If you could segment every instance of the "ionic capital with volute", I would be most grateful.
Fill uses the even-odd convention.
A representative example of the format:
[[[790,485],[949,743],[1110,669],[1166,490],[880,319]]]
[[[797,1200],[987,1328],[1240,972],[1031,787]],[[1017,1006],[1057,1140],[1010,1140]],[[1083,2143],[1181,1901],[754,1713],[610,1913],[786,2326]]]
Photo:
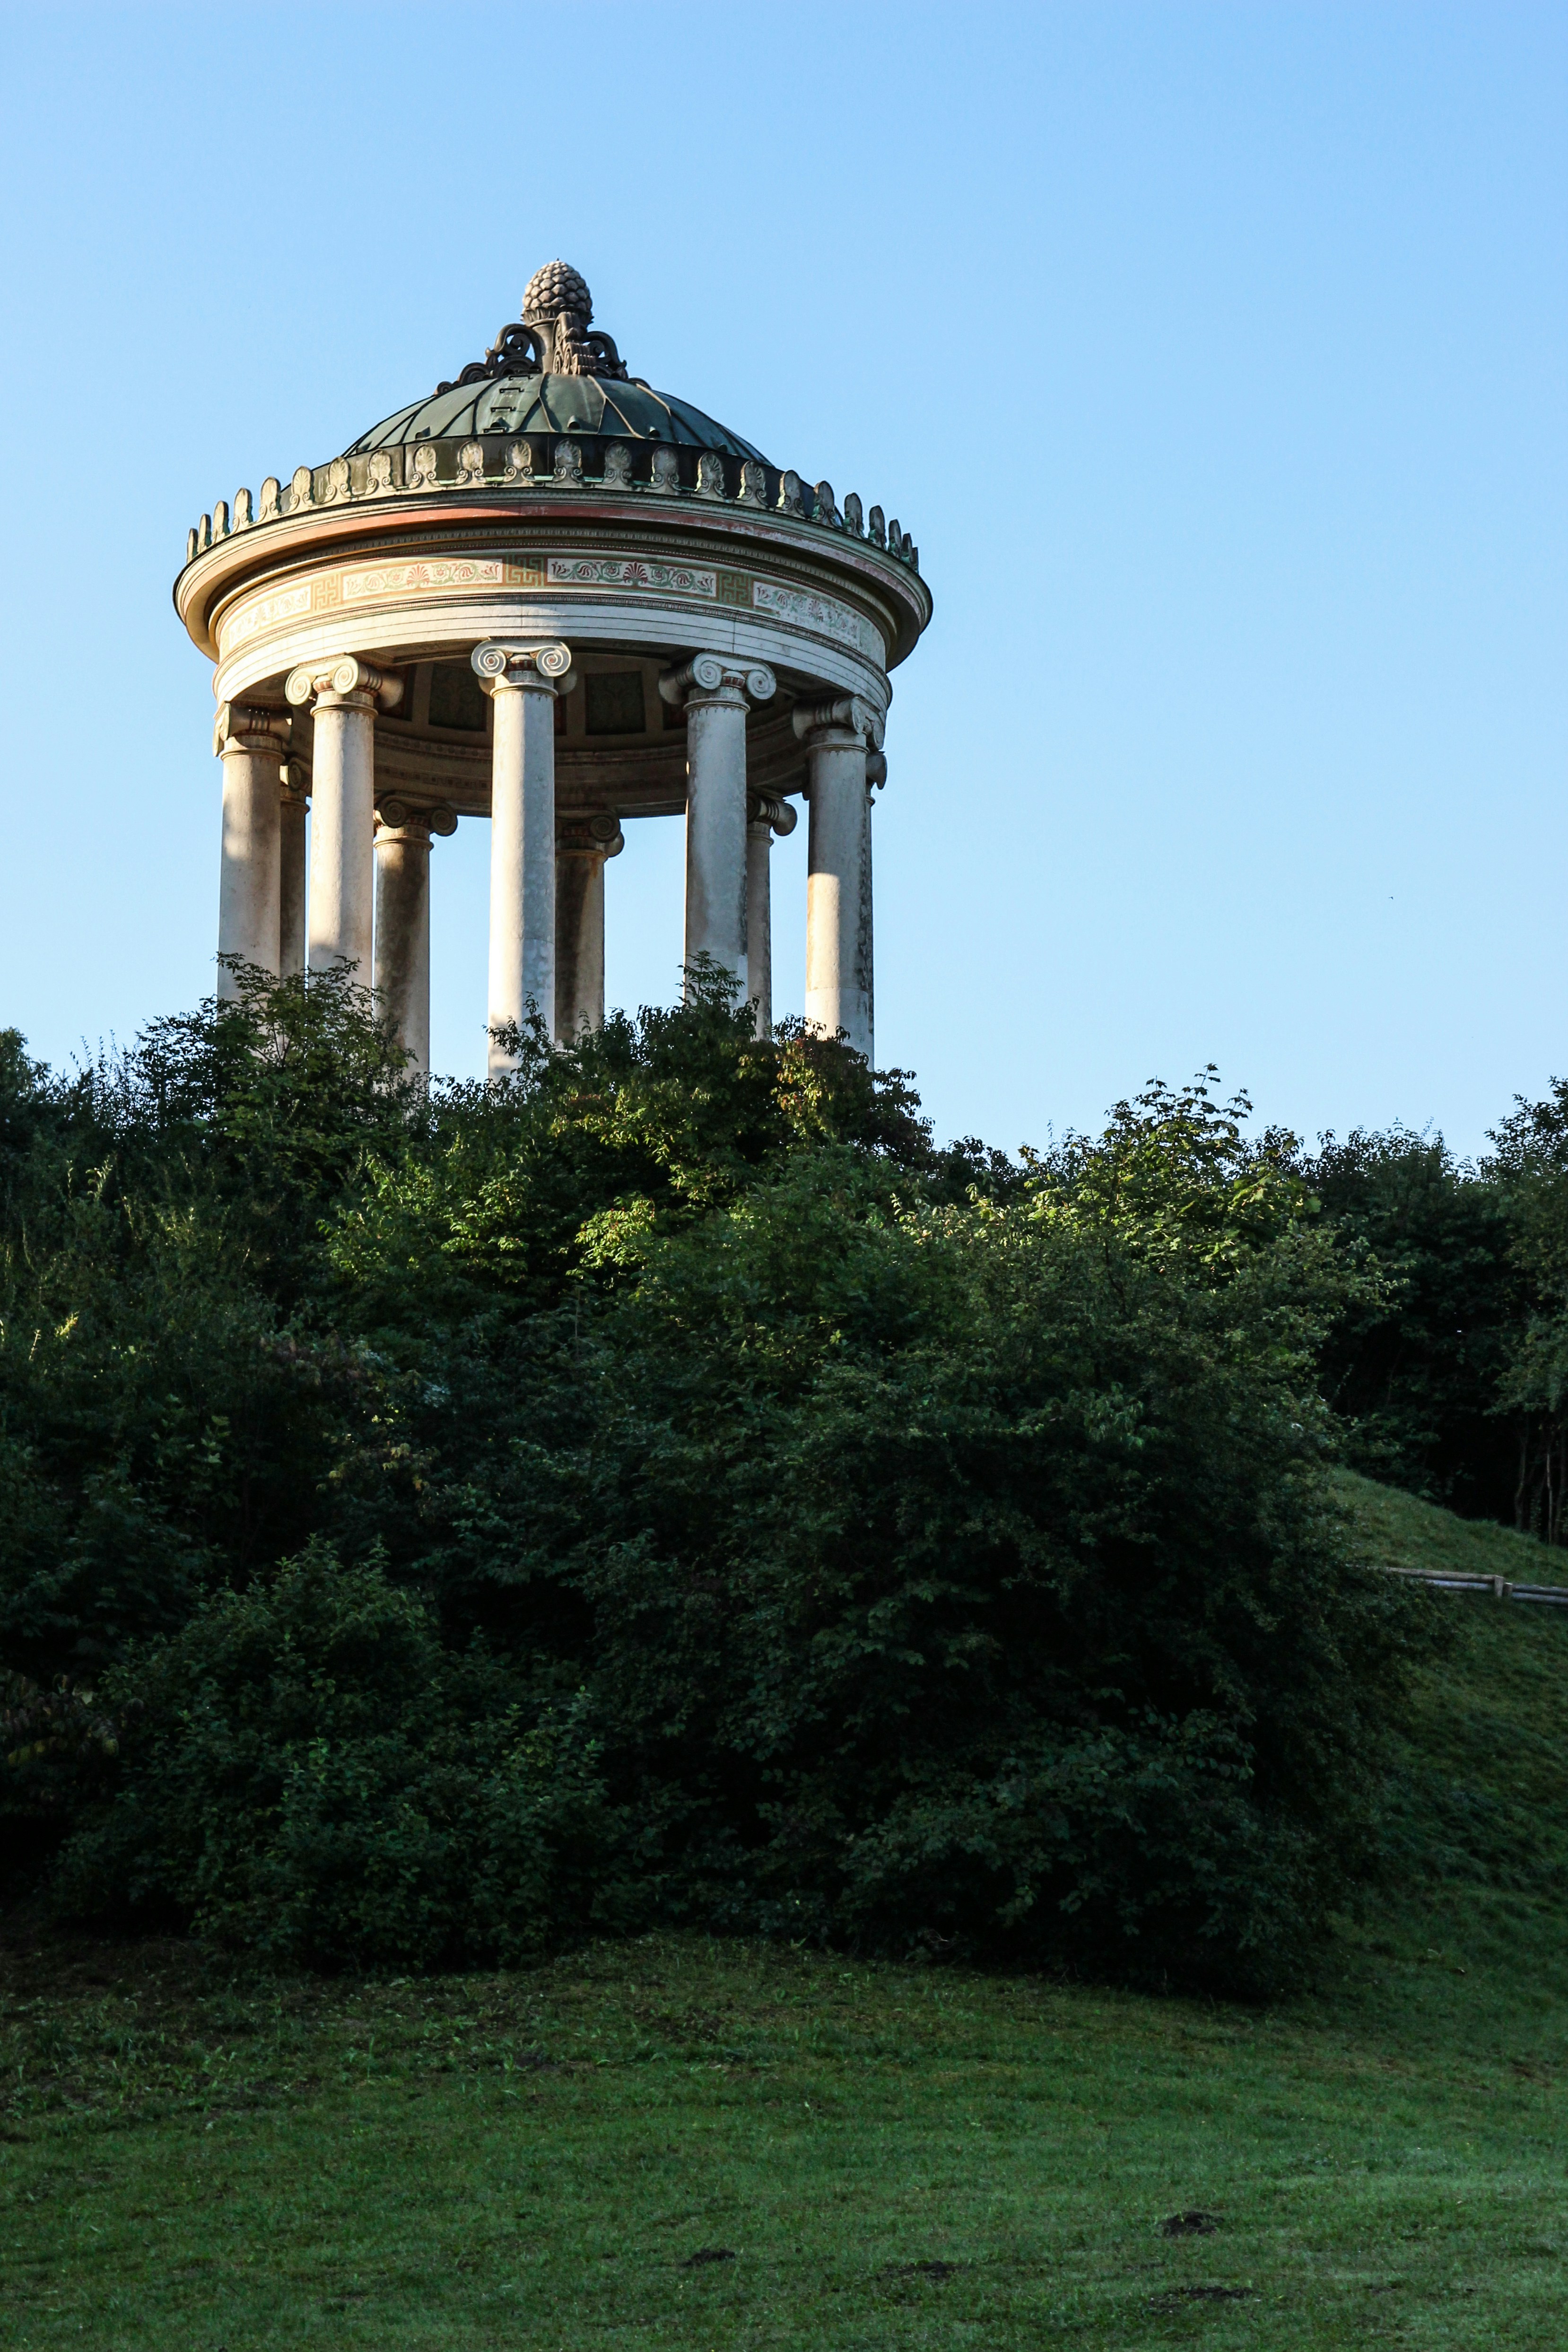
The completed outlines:
[[[298,708],[314,700],[317,709],[341,707],[370,710],[391,711],[403,698],[404,682],[400,677],[382,673],[357,656],[342,656],[324,663],[303,665],[291,672],[285,684],[286,698]]]
[[[376,843],[405,837],[426,841],[433,837],[448,837],[456,833],[458,820],[455,812],[445,804],[414,804],[396,795],[387,794],[376,805]]]
[[[605,813],[564,821],[559,824],[557,834],[557,855],[563,856],[579,856],[606,860],[621,854],[626,845],[618,816]]]
[[[798,822],[798,813],[787,800],[778,795],[752,789],[748,794],[747,813],[749,828],[766,828],[772,834],[785,837],[794,831]]]
[[[230,751],[262,754],[272,752],[281,762],[292,731],[292,714],[225,701],[220,705],[215,719],[213,740],[214,757],[223,757]]]
[[[470,657],[472,668],[489,692],[517,690],[546,693],[569,692],[577,681],[570,675],[573,656],[570,647],[561,640],[529,643],[486,641],[474,648]]]
[[[701,707],[710,703],[744,708],[747,697],[758,704],[770,701],[777,691],[773,671],[760,662],[749,661],[710,651],[700,651],[680,667],[663,674],[658,682],[661,698],[672,706]]]
[[[873,754],[880,752],[885,732],[884,715],[875,705],[861,696],[843,696],[797,703],[791,716],[796,739],[805,741],[831,732],[858,737]]]

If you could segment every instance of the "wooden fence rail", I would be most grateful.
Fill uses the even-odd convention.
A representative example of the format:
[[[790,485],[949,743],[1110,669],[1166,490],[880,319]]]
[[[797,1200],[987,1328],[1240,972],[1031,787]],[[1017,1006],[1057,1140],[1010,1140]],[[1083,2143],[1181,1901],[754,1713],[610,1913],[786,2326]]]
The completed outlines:
[[[1384,1563],[1385,1572],[1444,1591],[1486,1592],[1500,1600],[1510,1600],[1568,1607],[1568,1585],[1561,1586],[1517,1583],[1500,1575],[1483,1576],[1398,1567]]]

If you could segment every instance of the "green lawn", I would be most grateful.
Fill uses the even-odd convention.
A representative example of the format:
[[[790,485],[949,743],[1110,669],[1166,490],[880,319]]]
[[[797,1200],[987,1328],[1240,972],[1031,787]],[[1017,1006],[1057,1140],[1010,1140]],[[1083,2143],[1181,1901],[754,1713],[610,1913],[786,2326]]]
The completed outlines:
[[[181,1949],[61,1947],[14,1927],[3,1958],[0,2344],[201,2352],[310,2346],[458,2352],[479,2347],[1557,2347],[1568,2340],[1568,2202],[1559,2085],[1568,2052],[1568,1627],[1556,1612],[1473,1596],[1432,1595],[1456,1644],[1426,1683],[1391,1805],[1401,1887],[1342,1936],[1313,1996],[1266,2012],[949,1970],[869,1966],[800,1950],[662,1937],[596,1948],[529,1974],[386,1983],[247,1982]],[[1351,1482],[1390,1559],[1489,1559],[1500,1538]],[[1196,2210],[1213,2227],[1167,2238],[1162,2221]],[[1529,1546],[1530,1576],[1546,1581],[1548,1556]]]

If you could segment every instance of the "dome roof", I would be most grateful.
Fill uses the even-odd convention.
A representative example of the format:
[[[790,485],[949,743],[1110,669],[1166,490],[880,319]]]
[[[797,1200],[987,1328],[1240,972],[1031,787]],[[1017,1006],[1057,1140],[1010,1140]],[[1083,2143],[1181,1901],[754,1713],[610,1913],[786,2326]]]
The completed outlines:
[[[521,320],[504,327],[484,359],[465,366],[457,381],[370,428],[342,454],[348,457],[425,439],[468,439],[485,434],[582,435],[679,445],[767,463],[760,450],[689,404],[630,378],[610,336],[589,327],[594,312],[589,289],[577,270],[557,258],[535,272],[524,294]]]
[[[423,439],[469,438],[486,433],[590,435],[687,446],[766,462],[763,452],[690,404],[638,383],[609,381],[593,376],[530,373],[451,386],[397,413],[369,429],[342,454],[351,457]]]

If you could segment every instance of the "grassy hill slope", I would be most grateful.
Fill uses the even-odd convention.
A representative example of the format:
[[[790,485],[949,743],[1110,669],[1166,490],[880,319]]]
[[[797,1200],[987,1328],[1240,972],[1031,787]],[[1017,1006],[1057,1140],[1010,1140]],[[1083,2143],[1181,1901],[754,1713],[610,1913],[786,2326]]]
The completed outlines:
[[[1005,2347],[1062,2343],[1105,2352],[1194,2340],[1217,2347],[1555,2347],[1568,2336],[1562,2100],[1568,2044],[1568,1611],[1433,1594],[1452,1644],[1423,1681],[1389,1791],[1392,1885],[1364,1921],[1347,1924],[1313,1996],[1265,2013],[942,1969],[877,1968],[813,1952],[666,1937],[595,1948],[527,1974],[377,1984],[246,1981],[184,1949],[67,1948],[15,1928],[3,1958],[0,2342],[24,2347],[373,2347],[397,2352],[572,2347]],[[1351,1479],[1344,1489],[1383,1558],[1548,1581],[1562,1556]]]
[[[1534,1538],[1489,1522],[1464,1519],[1414,1496],[1349,1472],[1340,1472],[1336,1480],[1364,1531],[1372,1557],[1387,1565],[1469,1574],[1501,1575],[1517,1583],[1568,1584],[1568,1551],[1550,1549]]]

